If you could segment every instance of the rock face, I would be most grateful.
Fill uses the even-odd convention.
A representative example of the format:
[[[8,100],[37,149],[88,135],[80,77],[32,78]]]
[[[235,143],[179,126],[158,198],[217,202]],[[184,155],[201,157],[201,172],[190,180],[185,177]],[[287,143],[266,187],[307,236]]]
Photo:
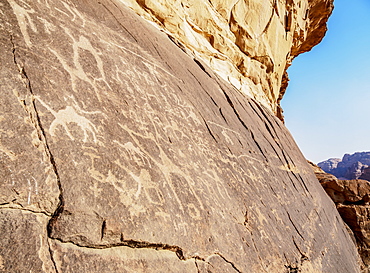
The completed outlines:
[[[341,216],[352,231],[364,264],[364,272],[370,272],[370,267],[370,207],[369,203],[370,199],[370,182],[365,180],[339,180],[333,175],[326,173],[317,166],[316,167],[313,163],[312,166],[318,179],[327,193],[334,202]]]
[[[368,168],[370,164],[370,152],[358,152],[351,155],[349,154],[345,154],[342,159],[332,158],[322,162],[318,163],[318,166],[326,172],[330,173],[341,179],[347,180],[359,179],[359,178],[367,180],[368,174],[364,174],[366,168]],[[370,172],[367,169],[366,173]]]
[[[362,169],[362,172],[360,177],[358,178],[360,179],[370,181],[370,167],[366,167]]]
[[[174,1],[170,0],[121,0],[142,16],[170,33],[215,71],[224,79],[243,92],[251,96],[281,117],[280,101],[285,91],[288,79],[286,71],[294,57],[303,52],[309,51],[315,45],[320,42],[326,31],[326,22],[332,11],[333,5],[331,0],[241,0],[211,0],[207,1],[191,0]]]
[[[329,182],[338,180],[335,176],[324,171],[317,165],[312,162],[308,161],[308,162],[313,170],[317,178],[322,185],[325,182]]]
[[[325,172],[329,173],[333,170],[337,168],[338,164],[339,163],[343,160],[339,158],[331,158],[329,159],[319,163],[318,164],[317,166],[323,170],[323,172]]]
[[[0,191],[0,272],[344,272],[359,272],[358,254],[342,220],[282,122],[261,104],[247,97],[221,79],[200,60],[191,58],[180,48],[178,43],[139,17],[119,1],[43,1],[1,0],[0,25],[1,66],[0,141],[1,184]],[[328,16],[319,9],[306,12],[309,19],[312,14]],[[326,1],[309,1],[325,7]]]
[[[359,252],[366,267],[367,273],[370,269],[370,207],[369,203],[370,187],[370,182],[365,180],[332,180],[332,181],[323,183],[323,187],[335,203],[340,214],[345,222],[346,222],[353,232],[358,246]]]

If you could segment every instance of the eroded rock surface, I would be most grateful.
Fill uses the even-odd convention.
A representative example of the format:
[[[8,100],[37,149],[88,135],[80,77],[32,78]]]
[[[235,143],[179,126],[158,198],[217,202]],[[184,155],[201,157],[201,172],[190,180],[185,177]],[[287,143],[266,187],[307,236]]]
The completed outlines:
[[[361,256],[364,263],[364,272],[369,272],[370,268],[370,204],[369,206],[370,198],[370,182],[365,180],[339,180],[333,175],[325,173],[321,168],[312,164],[316,175],[325,190],[334,202],[341,216],[353,233],[355,239]]]
[[[361,175],[359,178],[360,179],[370,181],[370,167],[365,167],[367,168],[363,168]]]
[[[281,121],[268,109],[244,95],[221,79],[200,60],[189,57],[172,40],[135,14],[120,1],[43,1],[0,0],[1,89],[0,122],[1,133],[0,154],[1,169],[0,206],[0,272],[194,272],[359,272],[357,251],[339,215]]]
[[[228,81],[238,89],[254,98],[282,118],[280,102],[287,86],[288,78],[286,71],[294,57],[301,53],[308,51],[321,41],[326,31],[326,22],[333,8],[333,0],[290,0],[286,1],[278,0],[230,0],[226,1],[214,0],[207,1],[189,0],[174,1],[170,0],[121,0],[143,17],[154,23],[171,34],[200,58],[224,79]]]

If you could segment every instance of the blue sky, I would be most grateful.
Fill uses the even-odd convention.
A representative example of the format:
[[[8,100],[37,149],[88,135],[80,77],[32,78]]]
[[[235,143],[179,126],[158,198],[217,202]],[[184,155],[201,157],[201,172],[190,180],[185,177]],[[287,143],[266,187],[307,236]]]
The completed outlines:
[[[289,86],[281,104],[284,111],[286,125],[290,131],[307,159],[317,163],[332,157],[341,157],[346,153],[351,153],[363,151],[370,151],[370,0],[335,0],[333,13],[328,22],[328,31],[323,41],[309,52],[302,54],[295,59],[288,71],[290,79]]]

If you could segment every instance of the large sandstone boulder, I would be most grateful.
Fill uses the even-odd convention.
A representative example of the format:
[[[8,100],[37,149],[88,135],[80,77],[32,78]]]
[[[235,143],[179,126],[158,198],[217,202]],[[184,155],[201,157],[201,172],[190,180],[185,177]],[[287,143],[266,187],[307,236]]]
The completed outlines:
[[[94,1],[0,0],[0,22],[1,70],[0,137],[0,272],[344,272],[359,272],[358,253],[334,205],[322,188],[282,122],[267,108],[243,94],[221,79],[200,60],[189,56],[179,42],[163,33],[135,14],[120,1],[108,0]],[[315,14],[324,21],[328,14],[309,9],[307,15]],[[328,6],[327,1],[309,1],[318,5]]]

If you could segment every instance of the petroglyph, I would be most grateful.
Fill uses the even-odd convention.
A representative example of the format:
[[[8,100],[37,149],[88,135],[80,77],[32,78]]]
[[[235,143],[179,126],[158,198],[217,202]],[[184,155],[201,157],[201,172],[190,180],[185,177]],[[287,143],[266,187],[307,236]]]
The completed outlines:
[[[141,180],[135,180],[136,178],[130,170],[130,169],[120,164],[117,159],[114,163],[117,165],[123,170],[125,174],[129,174],[133,178],[138,184],[137,188],[132,187],[132,183],[127,179],[121,179],[115,174],[110,169],[103,173],[97,169],[95,161],[99,160],[101,157],[97,155],[98,151],[92,147],[85,147],[83,148],[89,151],[84,152],[84,155],[89,157],[91,161],[88,171],[91,176],[95,181],[93,185],[90,188],[96,196],[99,196],[102,190],[101,184],[99,188],[99,183],[107,183],[113,186],[118,193],[120,197],[120,202],[127,207],[129,212],[131,216],[139,217],[142,212],[143,214],[146,210],[144,206],[140,204],[140,200],[137,200],[140,195],[142,188],[141,184]]]
[[[51,35],[52,33],[53,32],[57,30],[56,26],[44,18],[38,16],[37,19],[41,22],[43,23],[44,29],[47,34]]]
[[[86,152],[84,152],[84,155],[90,157],[91,163],[88,169],[88,171],[91,176],[91,177],[100,182],[105,183],[110,183],[121,193],[123,198],[121,201],[123,201],[125,205],[129,205],[132,200],[129,194],[128,195],[128,190],[126,186],[126,181],[117,179],[115,175],[109,170],[107,171],[107,175],[104,174],[97,170],[95,166],[95,160],[101,158],[93,152],[98,152],[93,148],[89,147],[85,147],[85,149],[92,149],[92,151]],[[95,189],[94,192],[98,194],[99,194],[99,189],[98,191],[97,186],[96,184],[94,185]]]
[[[278,169],[283,170],[289,172],[291,172],[295,174],[299,174],[300,173],[299,169],[295,166],[291,166],[290,164],[285,164],[278,167],[280,168]]]
[[[119,142],[115,140],[112,142],[116,143],[126,151],[126,153],[128,153],[130,160],[132,160],[140,166],[144,166],[147,165],[151,168],[152,167],[150,163],[150,161],[146,154],[145,154],[138,148],[134,146],[132,142],[128,142],[124,144],[122,144]]]
[[[101,96],[100,91],[97,85],[98,82],[103,82],[110,90],[111,88],[109,84],[106,79],[102,60],[100,56],[101,55],[92,45],[88,39],[84,36],[80,35],[77,41],[73,35],[72,35],[70,30],[64,27],[62,27],[67,35],[71,38],[72,42],[73,56],[73,66],[69,65],[68,62],[69,57],[64,57],[55,50],[49,47],[50,52],[54,54],[62,65],[65,70],[70,74],[71,80],[72,89],[74,92],[78,92],[77,87],[77,78],[89,84],[93,89],[99,101],[101,101]],[[92,75],[89,73],[84,71],[83,65],[80,61],[88,61],[83,59],[80,55],[79,49],[85,50],[89,52],[93,57],[96,63],[97,69],[100,75]]]
[[[178,78],[171,73],[167,70],[163,68],[161,64],[156,63],[152,56],[148,54],[144,51],[135,44],[134,44],[127,39],[124,39],[122,36],[122,40],[123,38],[125,43],[126,44],[133,47],[133,51],[126,46],[121,45],[123,44],[112,43],[114,42],[107,42],[103,40],[101,41],[107,43],[107,45],[116,47],[125,52],[141,60],[142,62],[148,69],[151,73],[152,74],[160,77],[162,74],[156,70],[158,69],[162,72],[166,73],[169,76],[178,82]],[[142,71],[144,70],[140,69],[136,71],[139,73],[144,72]],[[158,82],[157,78],[156,80],[156,84]],[[136,53],[140,51],[140,54]],[[149,61],[152,60],[154,61]],[[162,85],[161,83],[160,86]]]
[[[136,147],[140,149],[140,153],[144,153],[156,166],[156,170],[157,169],[161,171],[165,178],[164,185],[167,185],[173,194],[179,206],[180,210],[184,211],[184,205],[188,205],[183,203],[179,196],[180,192],[176,185],[177,181],[181,181],[182,188],[180,189],[188,188],[189,193],[194,197],[198,204],[197,208],[198,207],[203,210],[204,208],[203,204],[196,192],[195,188],[196,184],[191,177],[191,175],[186,173],[178,166],[173,162],[159,145],[157,147],[159,150],[159,157],[161,161],[158,160],[149,153],[145,149],[140,143],[137,137],[139,134],[136,132],[131,130],[126,126],[119,123],[117,124],[128,133],[133,140]],[[191,217],[197,219],[198,213],[194,211],[194,207],[188,207],[193,210]],[[124,166],[118,161],[114,162],[125,170],[129,170]],[[140,135],[140,137],[144,137],[146,136]]]
[[[8,1],[12,8],[17,18],[18,24],[19,26],[25,42],[28,47],[32,47],[32,43],[28,31],[28,27],[30,27],[33,32],[37,32],[37,29],[35,24],[31,18],[31,14],[35,13],[35,10],[31,8],[28,4],[23,1],[20,2],[22,2],[22,6],[21,6],[13,0],[8,0]]]
[[[28,256],[28,248],[8,248],[18,255],[8,255],[13,267],[16,257],[30,257],[31,264],[43,263],[33,271],[103,271],[107,268],[113,272],[125,267],[128,260],[140,260],[131,271],[154,268],[162,272],[176,271],[176,265],[169,270],[161,270],[169,251],[177,251],[181,264],[192,263],[192,269],[183,272],[203,271],[207,268],[223,271],[234,266],[244,272],[263,272],[259,264],[278,263],[280,267],[265,267],[267,271],[284,271],[284,253],[287,260],[300,260],[299,250],[307,243],[297,242],[297,246],[289,247],[292,230],[286,227],[286,217],[280,212],[286,207],[291,213],[296,206],[300,211],[292,216],[292,220],[306,231],[318,226],[309,221],[299,221],[308,214],[312,206],[307,198],[294,203],[291,184],[300,182],[284,170],[291,170],[296,161],[302,174],[305,169],[297,149],[282,125],[275,125],[273,117],[263,109],[251,109],[247,99],[218,78],[204,65],[204,70],[172,43],[164,33],[158,33],[117,1],[25,0],[10,0],[11,7],[4,0],[0,10],[5,38],[12,32],[16,55],[0,54],[2,62],[11,64],[15,55],[23,66],[35,97],[29,97],[37,110],[40,127],[37,132],[25,118],[23,113],[11,116],[16,122],[0,122],[5,127],[12,127],[15,138],[0,131],[0,159],[5,167],[0,171],[6,175],[3,206],[34,211],[44,217],[39,229],[35,229],[34,213],[15,215],[16,210],[9,211],[9,219],[19,223],[26,220],[26,227],[38,238],[30,244],[37,246],[46,244],[46,253]],[[281,153],[284,144],[291,165],[280,169],[281,161],[276,160],[273,153]],[[264,118],[272,122],[273,134],[281,136],[281,147],[275,144],[263,124]],[[14,78],[4,79],[6,88],[20,92],[23,82],[17,84],[18,72]],[[146,244],[166,246],[155,251],[155,256],[145,253]],[[317,219],[324,228],[313,233],[319,245],[326,222]],[[50,153],[45,154],[40,138],[44,132]],[[119,248],[119,259],[104,254]],[[338,236],[328,243],[337,243],[337,249],[343,249],[340,244],[342,237]],[[7,273],[10,262],[6,261],[0,265]],[[130,249],[126,246],[115,247],[126,243],[142,249]],[[189,28],[204,27],[194,20]],[[89,258],[76,255],[81,251],[90,254]],[[312,191],[318,197],[313,201],[319,204],[320,192]],[[327,257],[325,262],[335,264],[336,260]],[[21,238],[28,242],[31,237],[27,234]],[[273,251],[279,245],[283,245],[283,250]],[[315,249],[310,239],[306,245]],[[239,67],[251,65],[242,61]],[[248,221],[249,230],[244,226],[244,221]],[[5,71],[7,75],[12,75],[13,70]],[[270,194],[274,189],[279,197]],[[81,246],[70,249],[73,243]],[[309,176],[301,178],[309,183]],[[103,256],[109,266],[100,260]],[[46,229],[47,220],[53,216]],[[4,41],[5,49],[10,41]],[[152,262],[156,255],[160,260]],[[65,245],[59,241],[72,242]]]
[[[6,146],[5,148],[1,142],[1,138],[0,140],[0,152],[2,152],[9,157],[12,161],[16,159],[16,155],[13,151],[9,150]]]
[[[37,95],[35,98],[53,115],[55,119],[53,121],[50,125],[49,129],[49,133],[54,137],[56,137],[57,126],[60,126],[64,129],[67,135],[71,140],[75,140],[75,138],[72,134],[67,125],[74,122],[82,131],[84,136],[82,140],[84,142],[86,142],[92,137],[93,142],[98,144],[97,134],[98,132],[97,128],[90,120],[82,115],[94,115],[98,114],[103,115],[101,111],[97,111],[89,112],[83,110],[79,107],[77,103],[74,103],[74,106],[66,106],[66,108],[58,111],[53,110],[52,108],[40,99]]]
[[[233,141],[231,139],[228,135],[226,130],[222,130],[222,132],[221,132],[224,137],[226,142],[232,145],[234,145]]]
[[[236,135],[240,136],[240,133],[236,131],[222,125],[212,121],[207,121],[207,124],[210,124],[222,129],[222,132],[223,130],[226,134],[226,132],[230,132]]]
[[[93,151],[85,152],[84,151],[84,155],[90,157],[91,163],[88,170],[92,178],[93,178],[99,181],[102,181],[104,177],[105,176],[95,169],[95,159],[100,159],[101,157],[97,155],[98,151],[95,148],[91,147],[83,147],[83,149],[90,149]]]
[[[165,202],[163,195],[163,194],[159,188],[159,185],[153,181],[149,173],[146,169],[142,169],[140,172],[140,176],[136,176],[131,172],[129,173],[132,178],[137,182],[138,182],[138,188],[136,193],[135,194],[135,198],[137,199],[140,195],[143,188],[143,190],[148,201],[153,204],[158,205],[163,205]]]
[[[172,139],[187,143],[187,153],[193,153],[195,157],[201,153],[209,153],[204,139],[198,135],[203,131],[197,126],[201,123],[195,112],[193,106],[169,90],[165,95],[161,94],[150,94],[147,90],[145,95],[140,97],[144,102],[140,103],[145,110],[145,116],[138,115],[137,111],[127,110],[122,110],[122,112],[127,118],[135,120],[137,125],[140,129],[139,131],[133,131],[129,129],[128,125],[117,124],[123,129],[130,134],[132,140],[124,145],[117,141],[113,141],[123,149],[124,154],[130,152],[129,158],[142,167],[146,167],[150,166],[155,169],[159,169],[164,176],[163,187],[170,190],[171,194],[178,204],[180,210],[185,211],[195,220],[199,220],[201,214],[200,210],[204,209],[203,203],[199,199],[198,193],[196,191],[198,182],[206,185],[209,192],[216,194],[224,199],[229,198],[229,193],[216,173],[215,176],[201,176],[195,178],[190,174],[182,171],[180,166],[163,150],[160,145],[155,145],[159,150],[159,159],[155,157],[140,144],[139,139],[149,139],[156,143],[160,143],[164,136],[170,136]],[[117,160],[115,163],[128,172],[137,184],[137,190],[135,196],[140,196],[144,191],[150,203],[155,202],[153,195],[157,200],[160,193],[158,186],[154,187],[154,182],[149,179],[144,179],[142,171],[139,173],[133,173],[122,163]],[[169,96],[174,104],[171,108],[164,107],[167,115],[159,117],[157,111],[152,107],[152,103],[159,103],[163,96],[163,101],[169,101]],[[195,123],[191,135],[184,134],[182,121],[187,124]],[[186,202],[178,197],[184,193],[180,192],[180,188],[191,195],[194,201],[187,200]],[[143,185],[148,182],[152,183],[151,194],[148,193],[148,186]],[[192,162],[194,170],[198,168],[203,168],[196,162]],[[223,128],[225,132],[239,134],[227,128]],[[181,157],[181,150],[175,156]],[[149,128],[149,123],[153,126]],[[183,186],[178,187],[179,183]],[[212,157],[213,153],[208,155]]]
[[[65,1],[61,1],[61,2],[66,9],[67,9],[70,14],[72,14],[72,18],[71,20],[72,22],[76,20],[76,18],[78,18],[82,20],[81,28],[82,26],[82,29],[85,25],[86,21],[84,17],[82,15],[76,8],[72,7],[64,2]]]
[[[213,182],[212,185],[208,185],[206,182],[205,184],[210,192],[214,191],[214,186],[216,186],[218,195],[220,197],[223,199],[227,200],[231,197],[225,187],[222,183],[222,181],[217,172],[213,169],[209,169],[205,171],[202,172]],[[222,189],[221,187],[222,185]]]
[[[69,17],[69,15],[67,13],[56,7],[53,8],[61,14],[67,16],[65,17]]]

